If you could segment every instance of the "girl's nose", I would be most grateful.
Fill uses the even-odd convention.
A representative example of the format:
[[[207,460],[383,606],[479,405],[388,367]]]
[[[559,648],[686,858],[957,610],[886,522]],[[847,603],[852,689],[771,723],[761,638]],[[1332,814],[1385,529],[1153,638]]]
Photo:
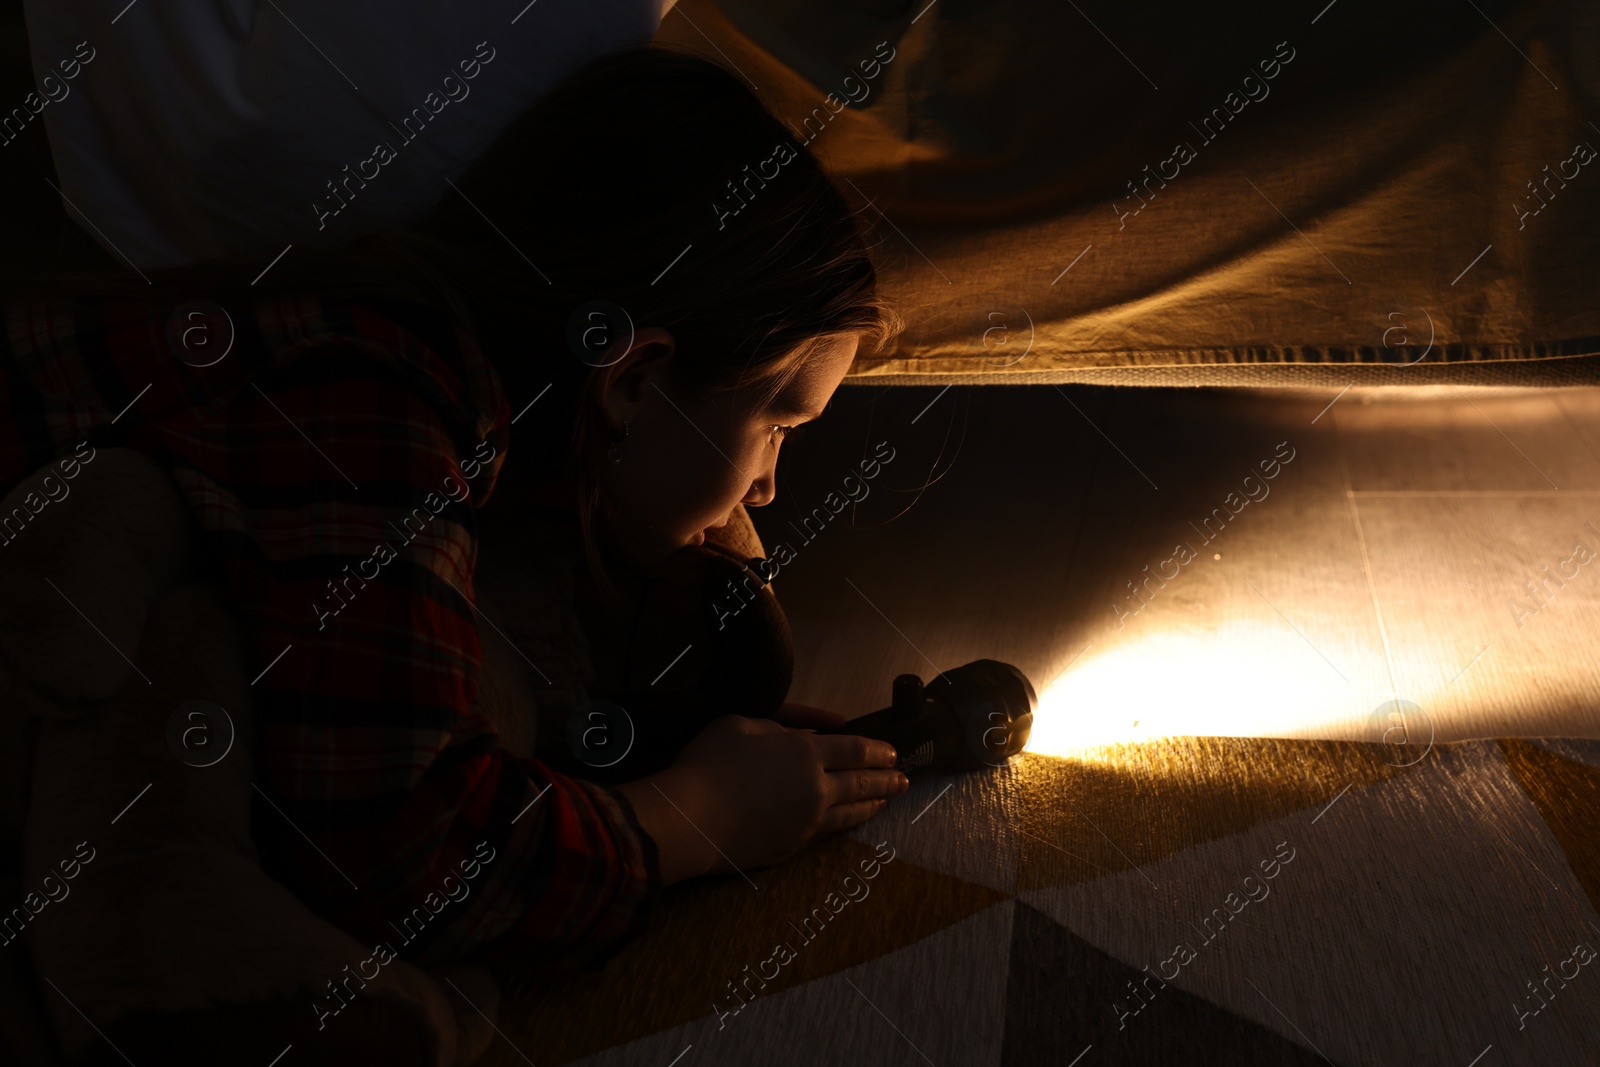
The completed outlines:
[[[775,497],[775,463],[768,465],[752,482],[741,502],[745,505],[751,507],[758,507],[768,505]]]

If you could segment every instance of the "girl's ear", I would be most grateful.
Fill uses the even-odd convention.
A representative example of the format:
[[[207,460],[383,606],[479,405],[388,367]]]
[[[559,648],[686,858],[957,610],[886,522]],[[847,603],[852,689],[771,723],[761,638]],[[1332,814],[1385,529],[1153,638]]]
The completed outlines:
[[[613,431],[620,433],[624,422],[632,420],[641,405],[651,402],[658,387],[664,383],[676,352],[675,339],[669,331],[660,327],[647,327],[635,330],[632,344],[622,358],[596,371],[600,375],[599,398],[607,421]]]

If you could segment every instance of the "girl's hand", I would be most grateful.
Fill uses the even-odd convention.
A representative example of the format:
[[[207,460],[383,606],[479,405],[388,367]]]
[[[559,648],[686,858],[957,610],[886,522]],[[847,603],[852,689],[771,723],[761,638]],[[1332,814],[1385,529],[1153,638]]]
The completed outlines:
[[[904,776],[892,768],[897,757],[889,743],[850,735],[821,736],[766,720],[727,715],[711,722],[664,772],[617,787],[629,798],[643,827],[656,842],[666,884],[707,873],[733,873],[780,862],[816,840],[863,823],[908,787]]]
[[[792,702],[785,702],[779,711],[772,716],[772,720],[784,726],[797,729],[823,730],[834,729],[844,726],[847,720],[840,714],[820,708]]]

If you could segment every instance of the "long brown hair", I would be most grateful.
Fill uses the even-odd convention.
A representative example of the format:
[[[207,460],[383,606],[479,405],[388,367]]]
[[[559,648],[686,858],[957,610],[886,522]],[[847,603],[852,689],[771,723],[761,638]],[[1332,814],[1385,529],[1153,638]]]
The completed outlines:
[[[815,159],[735,75],[699,57],[649,46],[610,54],[573,75],[514,122],[414,231],[440,273],[458,294],[517,405],[549,386],[564,417],[547,417],[523,440],[547,456],[560,454],[580,492],[579,513],[587,533],[600,500],[598,473],[609,440],[592,387],[598,378],[568,345],[572,313],[590,300],[604,300],[623,308],[636,326],[665,326],[677,342],[676,368],[693,385],[711,391],[759,384],[775,393],[793,376],[818,338],[857,332],[867,353],[884,345],[900,323],[879,295],[870,252],[854,213]]]

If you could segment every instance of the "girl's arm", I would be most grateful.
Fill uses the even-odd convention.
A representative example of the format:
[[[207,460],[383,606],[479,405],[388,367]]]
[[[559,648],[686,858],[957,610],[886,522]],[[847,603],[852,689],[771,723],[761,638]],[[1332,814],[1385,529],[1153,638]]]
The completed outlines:
[[[313,345],[263,371],[203,424],[151,429],[152,445],[184,457],[176,478],[199,508],[241,609],[254,664],[260,790],[254,826],[267,868],[323,914],[368,945],[386,944],[403,957],[435,960],[459,956],[491,943],[524,957],[585,959],[636,929],[660,881],[655,848],[621,793],[561,776],[502,750],[492,724],[472,711],[481,655],[474,618],[475,510],[505,449],[505,404],[480,417],[485,391],[470,362],[435,353],[378,321],[369,330],[384,341]]]

